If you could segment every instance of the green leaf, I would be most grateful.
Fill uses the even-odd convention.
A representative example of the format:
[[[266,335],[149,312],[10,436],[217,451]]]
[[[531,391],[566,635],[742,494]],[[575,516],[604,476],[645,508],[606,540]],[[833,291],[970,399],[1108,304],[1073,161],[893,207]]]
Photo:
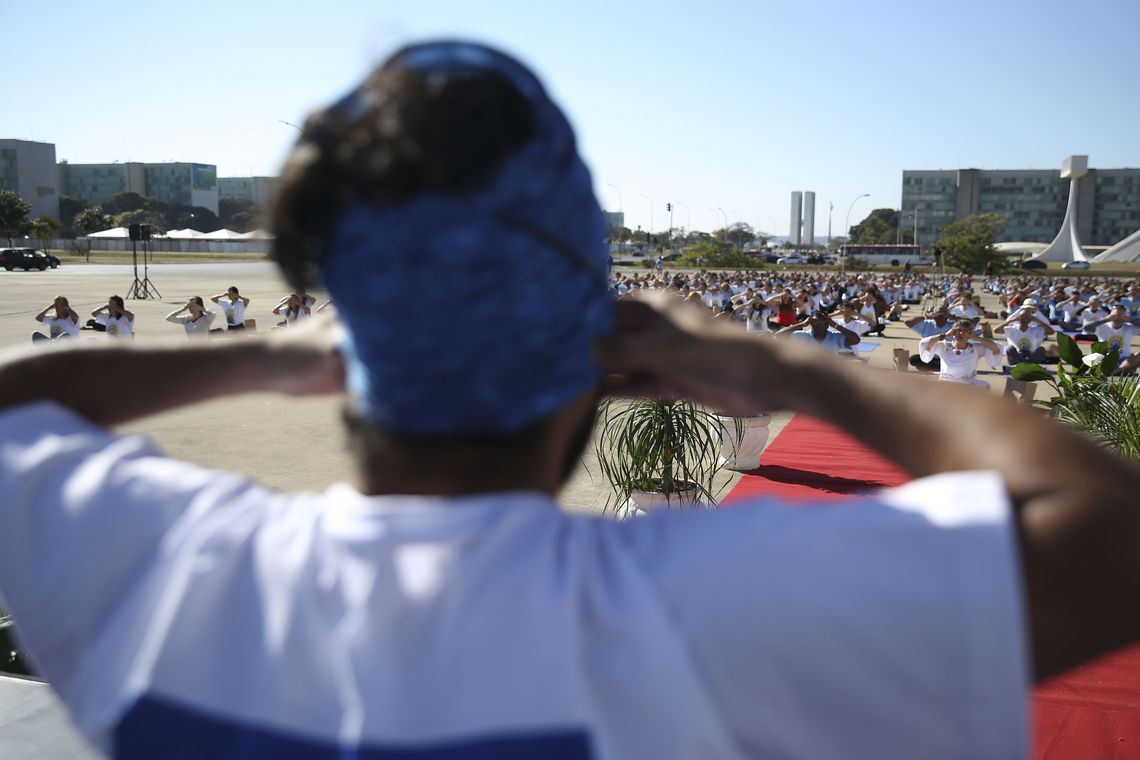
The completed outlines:
[[[1061,359],[1070,365],[1077,368],[1083,367],[1082,360],[1084,355],[1074,339],[1066,334],[1058,332],[1057,337],[1059,353]]]
[[[1051,379],[1052,375],[1042,367],[1034,363],[1022,362],[1011,368],[1010,375],[1016,380],[1029,382],[1033,382]]]
[[[1092,344],[1090,348],[1090,353],[1096,353],[1107,354],[1109,350],[1109,343],[1102,341],[1097,341]]]
[[[1113,348],[1105,351],[1105,358],[1096,369],[1096,374],[1100,377],[1106,379],[1112,376],[1120,362],[1120,349]]]

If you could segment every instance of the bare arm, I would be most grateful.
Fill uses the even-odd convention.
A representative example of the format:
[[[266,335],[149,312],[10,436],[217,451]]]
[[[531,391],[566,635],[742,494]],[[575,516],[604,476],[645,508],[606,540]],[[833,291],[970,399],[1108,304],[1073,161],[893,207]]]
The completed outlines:
[[[743,416],[765,410],[782,409],[806,413],[838,427],[917,476],[956,471],[993,470],[1002,477],[1015,510],[1036,677],[1041,679],[1120,646],[1140,640],[1140,606],[1121,603],[1140,592],[1140,515],[1131,496],[1140,488],[1140,469],[1031,409],[951,383],[929,383],[899,374],[871,373],[790,341],[750,342],[733,331],[660,303],[652,307],[637,301],[622,303],[619,336],[604,344],[600,355],[616,389],[686,398]],[[868,418],[895,422],[867,426]]]
[[[42,322],[48,312],[54,308],[54,304],[47,307],[36,315],[35,314],[34,320],[37,322]]]
[[[213,342],[187,346],[185,342],[140,347],[121,343],[52,347],[48,350],[9,352],[0,357],[0,410],[39,401],[54,401],[101,425],[114,425],[203,400],[254,391],[276,391],[298,394],[339,392],[343,386],[343,368],[326,320],[314,320],[282,337],[235,342]],[[147,393],[122,393],[123,377],[147,377]],[[218,366],[228,367],[225,373],[216,371]]]

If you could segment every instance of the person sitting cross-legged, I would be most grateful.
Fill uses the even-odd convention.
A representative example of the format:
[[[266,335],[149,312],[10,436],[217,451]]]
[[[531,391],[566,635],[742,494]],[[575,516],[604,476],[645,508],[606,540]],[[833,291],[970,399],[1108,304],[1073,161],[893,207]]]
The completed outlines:
[[[994,333],[1005,336],[1007,343],[1005,354],[1007,363],[1012,366],[1022,362],[1045,363],[1056,363],[1056,354],[1047,350],[1044,344],[1047,337],[1055,333],[1054,329],[1033,303],[1026,303],[1014,312],[1006,321],[994,328]]]

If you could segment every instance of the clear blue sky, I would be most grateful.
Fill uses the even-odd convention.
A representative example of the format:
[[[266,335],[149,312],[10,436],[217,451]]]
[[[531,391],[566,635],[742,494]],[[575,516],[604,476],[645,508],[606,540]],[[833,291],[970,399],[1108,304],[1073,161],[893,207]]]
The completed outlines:
[[[815,190],[817,197],[816,237],[826,236],[828,203],[835,203],[833,230],[839,236],[852,198],[871,193],[854,207],[852,224],[874,207],[898,207],[903,168],[1057,168],[1068,154],[1087,153],[1094,168],[1140,167],[1140,56],[1135,52],[1140,6],[1135,0],[964,0],[935,4],[889,0],[626,2],[405,1],[267,2],[24,2],[0,0],[6,71],[0,82],[0,136],[55,142],[59,159],[81,162],[181,160],[217,164],[220,176],[274,175],[297,132],[277,120],[300,123],[309,110],[331,100],[398,45],[431,37],[458,36],[499,44],[535,67],[575,124],[604,208],[625,210],[628,225],[649,227],[651,198],[654,230],[667,227],[666,201],[677,203],[673,225],[710,230],[725,216],[782,235],[787,233],[791,190]]]

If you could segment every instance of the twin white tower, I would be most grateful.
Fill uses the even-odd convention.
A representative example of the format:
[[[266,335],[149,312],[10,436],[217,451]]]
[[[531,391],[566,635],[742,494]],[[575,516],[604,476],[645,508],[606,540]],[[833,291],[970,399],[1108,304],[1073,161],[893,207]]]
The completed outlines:
[[[805,245],[810,246],[814,245],[814,219],[815,193],[811,191],[792,191],[791,196],[791,202],[789,232],[788,240],[795,246]]]

